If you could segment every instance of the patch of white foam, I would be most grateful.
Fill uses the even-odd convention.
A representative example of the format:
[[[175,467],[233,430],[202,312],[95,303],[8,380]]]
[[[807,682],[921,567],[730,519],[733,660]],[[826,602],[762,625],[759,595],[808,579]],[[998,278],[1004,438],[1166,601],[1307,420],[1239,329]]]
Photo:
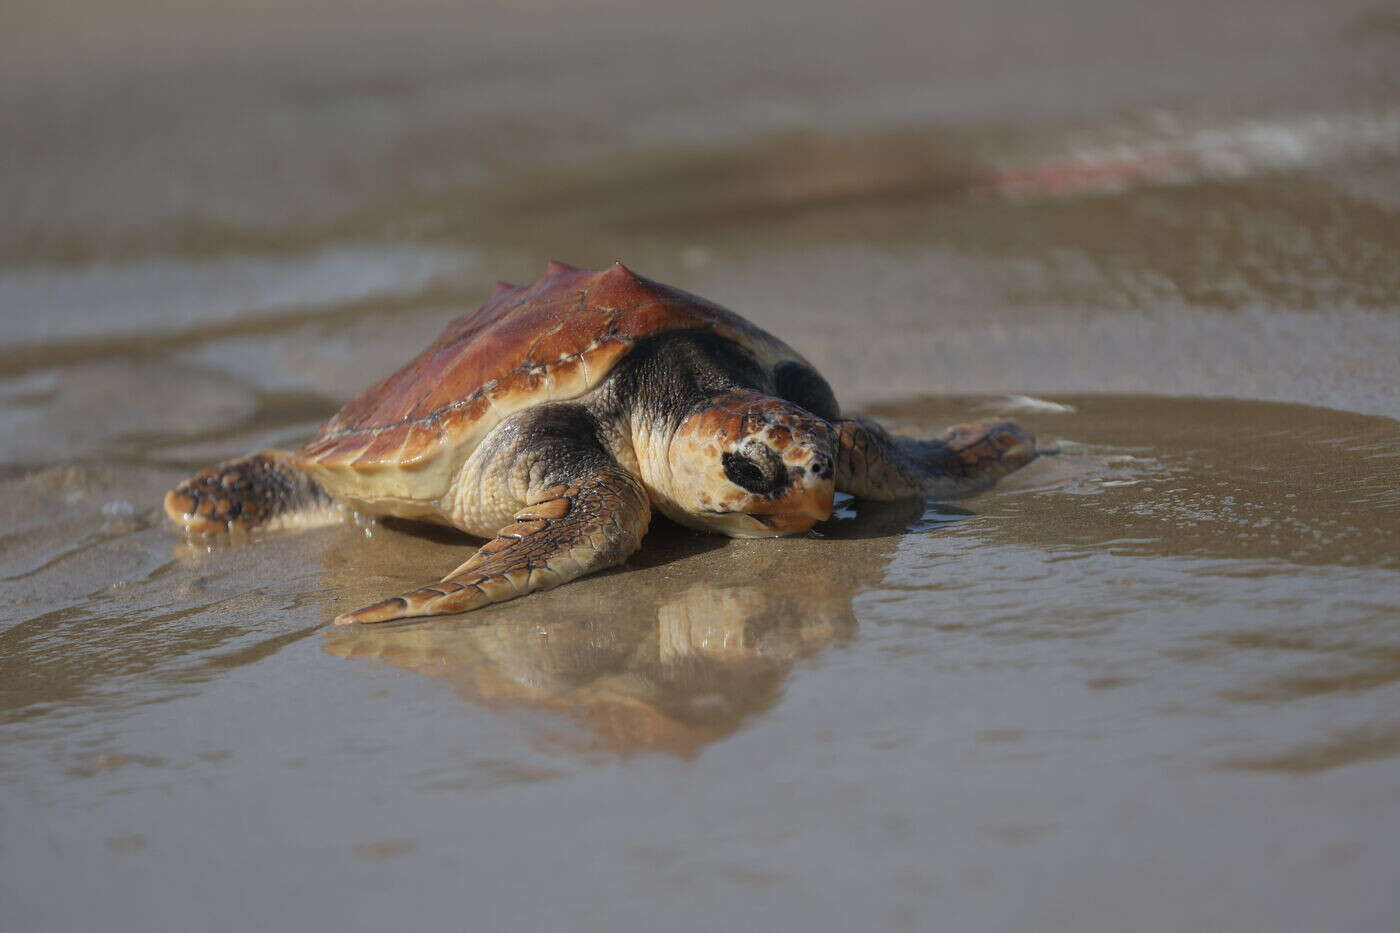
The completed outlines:
[[[1190,183],[1205,178],[1240,178],[1264,172],[1315,167],[1353,158],[1393,157],[1400,153],[1400,108],[1375,108],[1336,113],[1307,113],[1192,126],[1190,119],[1166,110],[1150,115],[1147,127],[1137,122],[1130,127],[1110,126],[1074,138],[1056,154],[1040,145],[1031,161],[1004,165],[1003,192],[1014,195],[1076,194],[1088,191],[1117,192],[1139,183],[1166,184]]]
[[[1026,395],[1009,395],[992,403],[988,406],[1000,411],[1009,411],[1032,412],[1054,414],[1072,414],[1078,410],[1073,406]]]
[[[1184,148],[1196,157],[1203,173],[1219,176],[1240,176],[1259,171],[1311,166],[1357,155],[1394,155],[1400,151],[1400,109],[1377,112],[1303,115],[1279,120],[1252,120],[1229,126],[1202,129],[1186,136]]]

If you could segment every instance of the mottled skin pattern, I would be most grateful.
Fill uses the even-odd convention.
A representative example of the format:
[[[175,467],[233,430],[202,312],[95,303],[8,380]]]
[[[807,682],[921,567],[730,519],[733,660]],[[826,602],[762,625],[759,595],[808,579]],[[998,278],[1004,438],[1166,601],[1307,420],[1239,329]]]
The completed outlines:
[[[958,425],[927,441],[894,436],[870,419],[839,420],[837,487],[857,498],[889,501],[920,495],[941,498],[964,496],[991,488],[997,480],[1029,462],[1035,455],[1035,438],[1012,421],[986,421]]]
[[[292,463],[289,455],[279,451],[264,451],[259,454],[201,471],[167,495],[165,505],[167,513],[180,516],[179,522],[189,533],[203,535],[256,528],[268,530],[299,524],[313,524],[341,517],[342,510],[320,485]]]
[[[490,540],[438,582],[342,615],[337,623],[366,623],[463,612],[553,586],[622,562],[639,547],[654,509],[690,527],[736,536],[769,536],[802,532],[829,516],[836,490],[881,501],[924,495],[947,497],[979,492],[1035,458],[1035,439],[1012,422],[966,423],[926,442],[893,436],[871,421],[842,419],[829,385],[794,350],[730,312],[680,291],[640,278],[620,265],[595,273],[554,263],[529,289],[503,285],[481,310],[451,323],[439,339],[406,367],[358,396],[297,453],[268,451],[201,472],[166,495],[166,511],[187,533],[200,534],[324,523],[354,510],[435,521]]]

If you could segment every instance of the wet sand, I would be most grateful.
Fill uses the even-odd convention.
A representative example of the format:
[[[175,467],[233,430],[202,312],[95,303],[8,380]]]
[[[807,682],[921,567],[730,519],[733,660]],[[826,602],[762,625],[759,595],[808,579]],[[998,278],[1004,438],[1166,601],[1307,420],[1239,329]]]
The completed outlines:
[[[1036,430],[1064,438],[1066,450],[962,508],[846,505],[813,536],[784,541],[726,541],[661,527],[625,569],[462,619],[381,629],[327,628],[335,612],[420,581],[425,566],[450,566],[471,542],[410,523],[342,527],[213,549],[172,543],[148,506],[170,469],[53,470],[10,481],[4,501],[28,503],[33,531],[7,526],[6,592],[32,594],[0,639],[9,912],[37,928],[176,923],[228,930],[262,922],[371,929],[408,918],[469,916],[486,927],[642,928],[661,910],[683,929],[718,923],[926,929],[952,915],[971,929],[1178,929],[1189,926],[1379,929],[1393,913],[1395,716],[1400,650],[1396,463],[1400,430],[1390,419],[1273,403],[1090,396],[1057,399],[1077,411],[1019,413]],[[1017,403],[937,398],[878,412],[909,430],[929,430],[953,411],[987,413]]]
[[[1377,930],[1395,925],[1400,795],[1400,112],[1395,18],[1359,3],[1142,10],[1085,1],[1052,17],[1029,5],[791,9],[537,6],[468,19],[435,5],[291,8],[235,24],[217,4],[160,12],[162,32],[24,8],[0,40],[9,159],[0,178],[0,836],[0,927],[30,930],[462,927],[477,929]],[[378,629],[330,628],[331,617],[456,565],[472,541],[408,522],[361,523],[235,543],[184,542],[162,525],[160,495],[194,468],[263,447],[295,445],[348,396],[406,359],[501,279],[532,280],[549,256],[593,266],[613,259],[726,304],[794,343],[830,377],[844,403],[912,434],[1004,412],[1063,445],[992,493],[956,504],[841,505],[833,520],[797,540],[729,541],[658,526],[626,568],[462,618]],[[130,2],[116,21],[138,25],[156,14]]]

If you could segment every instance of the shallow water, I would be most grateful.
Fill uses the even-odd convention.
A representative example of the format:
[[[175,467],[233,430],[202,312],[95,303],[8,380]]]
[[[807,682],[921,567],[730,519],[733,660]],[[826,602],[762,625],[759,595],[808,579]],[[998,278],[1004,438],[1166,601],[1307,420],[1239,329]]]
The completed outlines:
[[[625,569],[459,619],[386,628],[328,628],[331,616],[453,565],[471,543],[450,533],[404,523],[345,526],[213,548],[177,542],[154,519],[155,492],[178,473],[159,467],[52,469],[8,480],[4,501],[26,505],[7,522],[3,592],[12,609],[0,641],[7,911],[45,926],[331,924],[370,929],[407,916],[468,914],[489,927],[631,928],[665,912],[682,928],[765,916],[832,930],[872,922],[919,929],[951,916],[972,927],[1109,928],[1121,916],[1152,917],[1136,927],[1329,927],[1341,902],[1348,929],[1382,928],[1393,912],[1400,746],[1400,429],[1393,420],[1289,404],[1085,395],[1052,400],[933,399],[874,412],[909,432],[929,431],[955,416],[1008,410],[1063,446],[992,493],[954,506],[843,504],[835,518],[799,540],[731,541],[661,527]],[[60,898],[43,881],[58,874],[85,880]]]
[[[1367,2],[1127,5],[1102,1],[863,5],[554,3],[465,12],[439,4],[270,3],[261,18],[215,4],[122,3],[20,9],[0,35],[0,107],[10,148],[0,166],[0,893],[0,929],[536,929],[1379,930],[1400,914],[1400,246],[1400,27]],[[502,279],[532,281],[549,257],[595,266],[613,260],[724,303],[793,343],[829,376],[844,404],[913,434],[1004,412],[1062,446],[987,495],[949,505],[841,503],[835,518],[801,539],[731,542],[658,525],[626,568],[459,619],[374,629],[331,628],[331,617],[455,567],[472,543],[452,533],[404,523],[361,523],[211,546],[176,539],[158,510],[163,492],[194,469],[262,447],[296,445],[351,394],[398,366]]]

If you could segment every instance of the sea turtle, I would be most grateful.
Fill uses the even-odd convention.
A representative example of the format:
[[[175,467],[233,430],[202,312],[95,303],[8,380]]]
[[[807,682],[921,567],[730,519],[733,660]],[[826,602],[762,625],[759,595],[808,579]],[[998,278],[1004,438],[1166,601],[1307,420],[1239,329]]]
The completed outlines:
[[[870,420],[843,418],[827,381],[791,347],[717,304],[636,275],[620,263],[598,272],[552,262],[541,279],[527,288],[502,283],[480,310],[452,321],[434,343],[402,369],[356,396],[296,453],[269,450],[201,472],[166,494],[165,511],[177,525],[196,535],[321,523],[349,510],[437,522],[490,540],[440,581],[338,616],[337,623],[367,623],[463,612],[559,584],[623,562],[640,544],[654,509],[684,526],[735,536],[774,536],[802,532],[829,517],[836,490],[869,499],[964,495],[981,490],[1035,458],[1035,438],[1011,421],[962,424],[927,442],[894,436]]]

